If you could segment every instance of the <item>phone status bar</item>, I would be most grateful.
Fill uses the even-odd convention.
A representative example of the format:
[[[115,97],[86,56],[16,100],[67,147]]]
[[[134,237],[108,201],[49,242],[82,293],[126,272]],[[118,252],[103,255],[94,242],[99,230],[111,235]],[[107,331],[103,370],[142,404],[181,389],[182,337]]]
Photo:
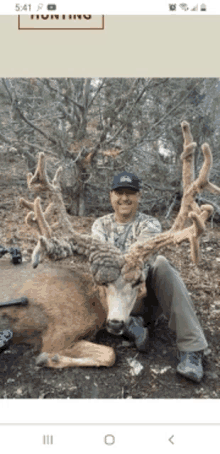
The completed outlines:
[[[7,0],[7,2],[0,2],[0,15],[29,15],[36,14],[43,15],[54,14],[58,15],[65,14],[82,14],[83,11],[94,15],[98,14],[113,15],[207,15],[216,15],[220,14],[220,4],[216,1],[212,0],[208,3],[202,3],[190,0],[188,3],[181,3],[169,2],[162,0],[150,3],[143,0],[135,0],[135,2],[118,2],[118,0],[111,0],[111,2],[104,2],[101,0],[82,0],[74,2],[74,8],[71,0],[65,0],[45,3],[41,2],[31,2],[27,3],[21,2],[16,2],[13,0]]]

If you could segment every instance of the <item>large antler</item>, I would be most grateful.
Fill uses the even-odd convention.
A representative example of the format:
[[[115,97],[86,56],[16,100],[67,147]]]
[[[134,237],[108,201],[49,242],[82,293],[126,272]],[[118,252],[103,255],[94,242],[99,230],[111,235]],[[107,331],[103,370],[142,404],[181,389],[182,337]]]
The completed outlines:
[[[184,140],[183,151],[181,158],[183,165],[182,173],[183,185],[183,194],[180,211],[171,229],[152,238],[145,243],[136,243],[125,257],[126,264],[123,269],[123,275],[128,281],[135,270],[140,265],[140,261],[146,262],[150,256],[164,247],[173,243],[177,245],[185,241],[189,241],[191,250],[191,256],[193,263],[197,264],[199,260],[199,239],[205,229],[205,223],[213,212],[213,207],[210,205],[202,205],[200,208],[194,199],[195,195],[206,189],[213,193],[220,194],[220,188],[214,185],[209,182],[209,175],[212,164],[212,156],[210,148],[206,143],[202,145],[202,149],[204,161],[198,177],[194,182],[194,152],[196,145],[191,134],[189,124],[185,121],[181,124]]]
[[[63,200],[59,179],[62,171],[62,167],[58,168],[51,183],[47,174],[44,153],[40,152],[39,155],[38,165],[34,174],[28,172],[27,179],[28,188],[34,192],[45,192],[50,195],[51,202],[43,214],[38,197],[33,204],[21,198],[20,201],[21,205],[32,211],[26,216],[26,223],[37,229],[40,233],[48,238],[48,235],[51,236],[51,229],[54,230],[62,226],[62,229],[69,233],[72,233],[73,229],[72,225],[68,218],[65,206]],[[55,211],[59,220],[50,228],[47,221]]]
[[[37,230],[39,238],[32,255],[32,264],[34,268],[39,264],[41,255],[44,252],[51,260],[59,260],[75,254],[83,255],[89,258],[90,265],[92,273],[96,282],[100,284],[113,281],[117,278],[124,263],[124,259],[118,249],[108,244],[104,244],[96,240],[92,239],[91,235],[82,234],[75,231],[68,217],[64,203],[60,186],[59,179],[62,170],[62,166],[58,169],[51,183],[47,174],[44,153],[40,153],[37,167],[33,176],[30,172],[27,176],[27,182],[30,190],[36,192],[45,192],[49,194],[51,202],[43,213],[40,197],[37,197],[34,202],[30,202],[21,198],[19,203],[30,211],[25,220],[28,225]],[[62,230],[61,240],[53,236],[53,231],[58,229]],[[59,220],[50,226],[48,222],[54,213]],[[66,238],[63,233],[67,234]]]

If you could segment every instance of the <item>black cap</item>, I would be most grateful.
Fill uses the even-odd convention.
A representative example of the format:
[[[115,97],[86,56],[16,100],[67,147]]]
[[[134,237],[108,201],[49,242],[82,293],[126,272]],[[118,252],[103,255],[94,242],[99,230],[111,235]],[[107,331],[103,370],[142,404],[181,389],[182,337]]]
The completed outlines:
[[[133,174],[128,172],[124,171],[114,177],[112,184],[111,190],[114,190],[120,188],[127,188],[132,189],[138,191],[140,191],[141,187],[141,182],[136,175]]]

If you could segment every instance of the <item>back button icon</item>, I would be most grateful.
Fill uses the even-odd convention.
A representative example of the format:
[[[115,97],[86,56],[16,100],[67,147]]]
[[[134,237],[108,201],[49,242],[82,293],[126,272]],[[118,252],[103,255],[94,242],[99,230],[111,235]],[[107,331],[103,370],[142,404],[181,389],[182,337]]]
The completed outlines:
[[[170,443],[173,444],[174,444],[174,440],[173,442],[172,440],[174,436],[173,434],[169,439]]]

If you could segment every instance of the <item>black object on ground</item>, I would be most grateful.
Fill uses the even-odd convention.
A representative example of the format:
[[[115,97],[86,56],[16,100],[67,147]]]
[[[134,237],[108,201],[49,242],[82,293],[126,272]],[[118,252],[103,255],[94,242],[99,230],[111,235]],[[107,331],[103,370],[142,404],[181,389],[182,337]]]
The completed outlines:
[[[20,306],[26,306],[28,303],[28,299],[25,297],[21,297],[21,298],[10,300],[6,302],[0,302],[0,308],[2,307],[15,306],[13,305]]]
[[[11,340],[12,340],[13,336],[13,332],[11,330],[7,329],[7,330],[0,331],[0,352],[5,349],[9,345]]]
[[[14,265],[22,263],[22,255],[20,249],[16,247],[14,248],[12,248],[12,247],[8,249],[3,246],[0,246],[0,258],[4,256],[6,253],[10,253],[11,255],[11,260]]]

